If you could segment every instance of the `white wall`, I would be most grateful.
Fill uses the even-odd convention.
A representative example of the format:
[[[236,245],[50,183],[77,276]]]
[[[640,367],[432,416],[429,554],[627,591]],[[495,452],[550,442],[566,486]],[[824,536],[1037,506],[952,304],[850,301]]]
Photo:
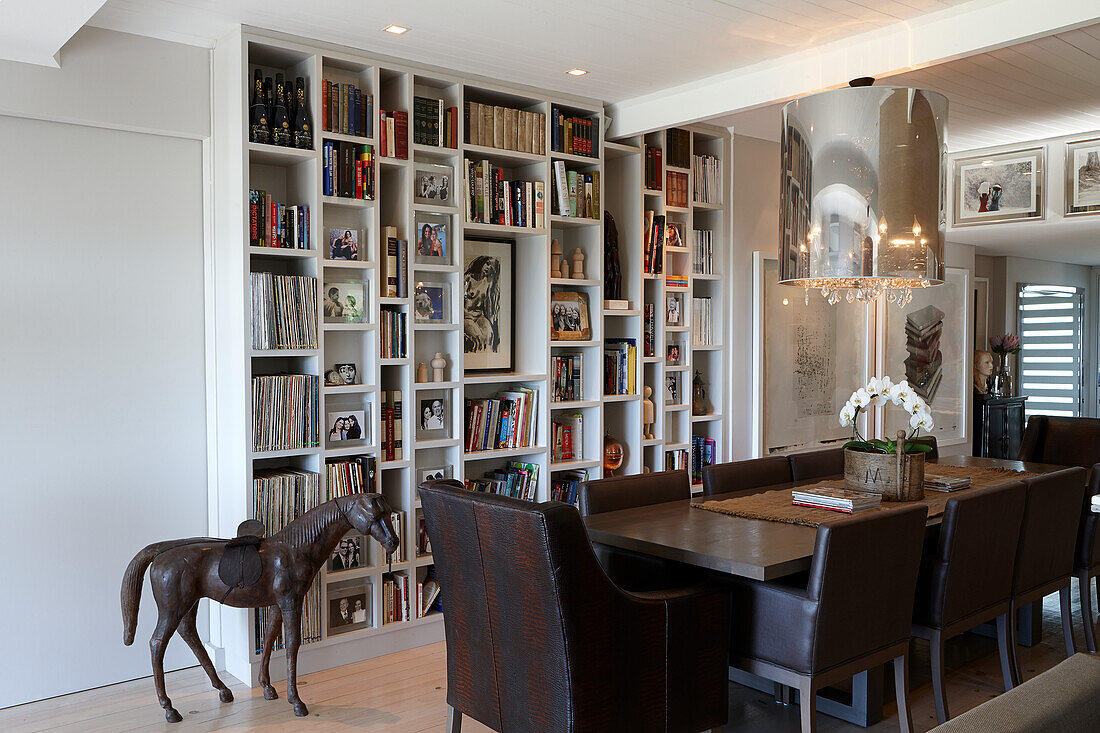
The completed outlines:
[[[206,50],[86,28],[61,52],[61,70],[0,62],[0,194],[7,214],[0,218],[0,342],[0,445],[5,446],[4,505],[0,515],[0,560],[5,596],[0,608],[0,627],[6,630],[0,674],[0,707],[150,674],[147,639],[155,621],[156,609],[146,589],[135,646],[122,647],[119,590],[125,565],[142,546],[156,540],[207,533],[203,172],[203,138],[209,134],[209,54]],[[171,668],[194,664],[194,657],[178,639],[168,649]]]

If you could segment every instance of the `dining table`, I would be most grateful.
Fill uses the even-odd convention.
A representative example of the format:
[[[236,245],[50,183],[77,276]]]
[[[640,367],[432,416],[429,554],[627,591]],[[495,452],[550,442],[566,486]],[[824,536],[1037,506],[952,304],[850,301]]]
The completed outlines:
[[[719,501],[749,494],[818,484],[832,476],[753,488],[747,491],[731,485],[729,492],[591,515],[584,519],[591,541],[683,563],[717,573],[766,582],[809,570],[815,546],[816,527],[781,522],[737,517],[691,506],[704,501]],[[817,711],[863,726],[870,726],[882,718],[884,687],[882,666],[853,676],[851,691],[826,690],[818,694]],[[971,456],[943,456],[928,461],[928,472],[934,472],[934,465],[1005,469],[1041,474],[1061,470],[1066,466]],[[1037,603],[1021,609],[1018,625],[1018,643],[1028,646],[1038,643],[1041,632],[1041,604]],[[774,683],[738,670],[731,670],[731,680],[763,690],[774,690]],[[928,518],[928,533],[936,533],[943,516]],[[837,518],[834,512],[822,510],[822,522]],[[1005,484],[1013,480],[1011,473],[1006,473]]]

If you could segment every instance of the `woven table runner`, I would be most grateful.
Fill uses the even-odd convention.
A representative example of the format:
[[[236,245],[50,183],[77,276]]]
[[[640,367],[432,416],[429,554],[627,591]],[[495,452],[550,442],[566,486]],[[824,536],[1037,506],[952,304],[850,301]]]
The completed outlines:
[[[843,513],[792,504],[791,488],[734,498],[692,503],[692,507],[742,518],[764,520],[813,527],[850,516]],[[936,464],[926,467],[926,474],[953,477],[969,477],[972,482],[970,488],[949,492],[940,492],[925,490],[925,498],[917,502],[883,502],[880,509],[866,510],[871,512],[914,503],[925,504],[928,508],[928,518],[942,515],[950,498],[974,490],[991,487],[1035,476],[1035,473],[1004,468],[982,467],[970,467]],[[816,488],[844,488],[844,479],[831,479],[797,487],[798,491]]]

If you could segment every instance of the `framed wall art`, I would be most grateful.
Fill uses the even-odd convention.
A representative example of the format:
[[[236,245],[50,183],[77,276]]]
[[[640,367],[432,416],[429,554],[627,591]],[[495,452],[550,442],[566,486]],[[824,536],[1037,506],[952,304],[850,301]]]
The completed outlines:
[[[1037,219],[1044,218],[1043,183],[1045,157],[1043,147],[1023,150],[955,159],[953,170],[954,197],[953,226]]]
[[[1065,216],[1073,216],[1100,213],[1100,138],[1066,143],[1065,164],[1066,177],[1065,190]]]
[[[513,292],[513,242],[467,239],[464,246],[463,285],[464,300],[463,304],[464,366],[466,371],[508,370],[513,367],[513,319],[514,315]]]

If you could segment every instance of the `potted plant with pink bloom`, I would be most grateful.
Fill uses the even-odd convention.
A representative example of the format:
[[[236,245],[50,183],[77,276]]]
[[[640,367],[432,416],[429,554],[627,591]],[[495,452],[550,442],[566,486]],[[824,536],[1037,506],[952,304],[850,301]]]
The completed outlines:
[[[1011,369],[1009,362],[1009,356],[1019,353],[1021,346],[1020,337],[1015,334],[1003,334],[990,337],[989,342],[991,352],[995,355],[996,363],[992,374],[989,379],[988,395],[995,398],[1009,397],[1013,395],[1013,389]]]

